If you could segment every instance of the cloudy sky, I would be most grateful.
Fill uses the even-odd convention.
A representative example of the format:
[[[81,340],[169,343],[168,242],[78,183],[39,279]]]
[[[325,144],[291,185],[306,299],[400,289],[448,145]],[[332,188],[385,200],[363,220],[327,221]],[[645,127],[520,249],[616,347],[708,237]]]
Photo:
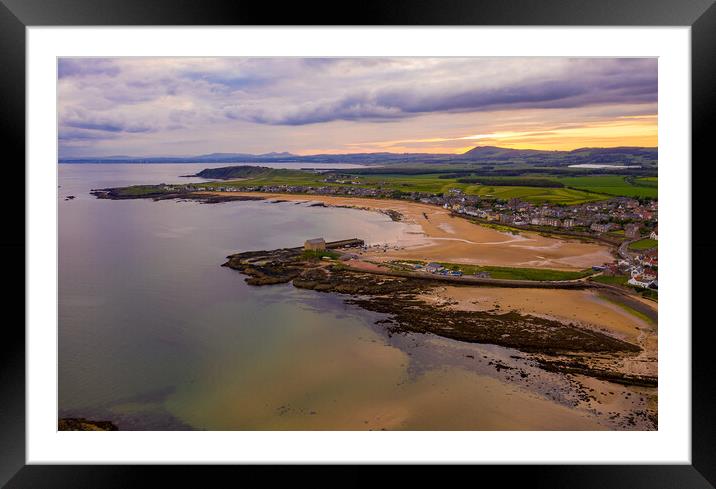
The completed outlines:
[[[219,152],[260,153],[289,151],[298,154],[372,152],[378,151],[459,153],[480,144],[515,148],[568,149],[591,146],[657,146],[657,59],[481,58],[61,58],[58,63],[59,156],[180,156]]]

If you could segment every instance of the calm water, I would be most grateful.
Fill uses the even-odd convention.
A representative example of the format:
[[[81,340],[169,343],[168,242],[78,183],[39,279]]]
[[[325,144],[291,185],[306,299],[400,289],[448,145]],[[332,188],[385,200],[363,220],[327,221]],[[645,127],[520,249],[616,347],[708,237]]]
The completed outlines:
[[[99,200],[87,194],[93,188],[134,184],[189,181],[178,177],[213,165],[84,165],[59,165],[59,414],[113,420],[123,429],[593,429],[593,420],[503,380],[480,360],[485,355],[508,358],[511,351],[491,346],[468,345],[427,335],[401,335],[390,337],[374,322],[382,316],[345,304],[340,296],[296,289],[291,286],[250,287],[238,272],[219,266],[233,252],[300,245],[307,238],[322,236],[329,240],[359,237],[369,242],[392,241],[411,228],[380,214],[356,210],[313,207],[303,203],[235,202],[212,205],[189,202],[135,200],[121,201]]]

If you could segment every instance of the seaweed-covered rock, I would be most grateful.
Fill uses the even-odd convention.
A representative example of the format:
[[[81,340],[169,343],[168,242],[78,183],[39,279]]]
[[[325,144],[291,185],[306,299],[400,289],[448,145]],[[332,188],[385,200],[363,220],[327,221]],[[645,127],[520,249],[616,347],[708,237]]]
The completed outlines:
[[[63,431],[117,431],[118,429],[116,425],[109,421],[99,421],[89,420],[85,418],[62,418],[58,420],[58,430]]]

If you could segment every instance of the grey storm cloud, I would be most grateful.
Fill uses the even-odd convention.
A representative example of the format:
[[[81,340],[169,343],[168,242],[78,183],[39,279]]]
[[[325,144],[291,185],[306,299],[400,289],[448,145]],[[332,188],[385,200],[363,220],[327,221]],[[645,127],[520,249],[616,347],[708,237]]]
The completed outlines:
[[[464,88],[459,84],[424,88],[420,86],[380,89],[370,92],[348,94],[337,99],[287,106],[273,113],[259,110],[257,114],[249,110],[242,113],[253,122],[278,125],[301,125],[341,120],[372,120],[397,119],[427,113],[442,112],[446,113],[491,110],[540,108],[571,108],[595,105],[657,103],[656,72],[647,71],[619,77],[610,73],[587,76],[576,74],[570,79],[531,80],[509,83],[498,87],[478,88]]]
[[[61,140],[83,142],[145,134],[171,139],[170,132],[183,130],[215,133],[239,123],[258,128],[262,126],[306,126],[342,121],[373,123],[409,119],[428,114],[443,114],[528,109],[555,109],[623,105],[633,112],[636,106],[655,106],[657,99],[657,59],[543,58],[60,58],[58,62],[58,103]]]
[[[107,121],[103,122],[95,121],[75,121],[72,120],[63,122],[63,126],[80,129],[86,129],[98,131],[136,133],[149,132],[153,130],[150,126],[131,124],[127,125],[120,122],[111,122]]]
[[[95,141],[113,139],[119,138],[119,135],[115,133],[100,132],[77,129],[60,129],[58,136],[59,142],[86,141]]]
[[[97,58],[60,58],[58,61],[58,78],[93,76],[99,75],[114,76],[120,74],[120,69],[111,59]]]

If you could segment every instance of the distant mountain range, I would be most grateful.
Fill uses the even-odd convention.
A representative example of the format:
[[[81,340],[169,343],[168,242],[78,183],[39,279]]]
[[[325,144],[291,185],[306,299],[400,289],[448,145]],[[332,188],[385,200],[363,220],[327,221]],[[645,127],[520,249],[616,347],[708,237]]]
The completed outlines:
[[[564,166],[574,164],[606,164],[639,165],[646,167],[656,167],[658,163],[658,148],[643,147],[583,148],[568,151],[551,151],[527,149],[513,149],[490,146],[478,146],[462,154],[400,153],[369,153],[296,155],[286,152],[274,152],[256,155],[243,153],[214,153],[194,156],[172,157],[141,157],[119,156],[68,158],[60,158],[58,163],[347,163],[362,164],[423,163],[438,164],[461,163],[492,164],[521,163],[539,166]]]

